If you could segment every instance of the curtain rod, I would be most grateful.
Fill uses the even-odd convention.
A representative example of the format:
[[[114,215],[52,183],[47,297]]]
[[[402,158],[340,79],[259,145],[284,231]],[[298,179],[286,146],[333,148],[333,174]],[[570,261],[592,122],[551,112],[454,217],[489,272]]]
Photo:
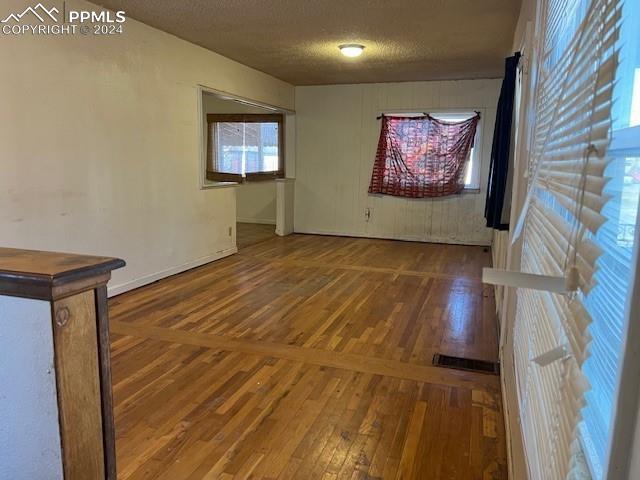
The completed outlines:
[[[481,112],[476,110],[473,112],[478,116],[476,117],[481,118]],[[376,119],[379,120],[386,116],[385,114],[382,114],[378,116],[377,115]],[[430,114],[426,112],[422,112],[424,116],[429,117],[430,117]],[[393,116],[393,114],[389,115],[388,116]]]

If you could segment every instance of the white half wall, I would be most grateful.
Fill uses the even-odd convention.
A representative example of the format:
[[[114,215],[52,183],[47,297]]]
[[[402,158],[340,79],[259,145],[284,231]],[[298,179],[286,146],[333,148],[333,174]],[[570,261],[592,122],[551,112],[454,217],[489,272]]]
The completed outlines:
[[[373,237],[434,242],[490,245],[492,237],[491,230],[485,227],[484,212],[485,194],[494,124],[501,80],[481,80],[422,82],[296,87],[296,157],[295,232]],[[481,149],[481,190],[439,199],[407,199],[367,194],[381,124],[376,118],[383,111],[421,112],[447,109],[482,111],[481,140],[475,147]],[[365,216],[366,208],[371,212],[369,222]]]
[[[0,297],[0,479],[7,480],[62,480],[63,476],[54,362],[51,304],[45,301],[5,296]]]
[[[128,267],[114,272],[110,292],[120,292],[235,251],[235,188],[200,189],[200,139],[198,109],[198,84],[293,111],[295,90],[289,84],[128,18],[122,35],[90,36],[3,35],[0,52],[5,72],[0,78],[0,136],[2,173],[0,177],[0,244],[6,246],[115,256],[125,259]],[[20,12],[33,3],[20,0],[4,0],[2,12]],[[100,11],[100,7],[82,1],[66,1],[66,8]]]

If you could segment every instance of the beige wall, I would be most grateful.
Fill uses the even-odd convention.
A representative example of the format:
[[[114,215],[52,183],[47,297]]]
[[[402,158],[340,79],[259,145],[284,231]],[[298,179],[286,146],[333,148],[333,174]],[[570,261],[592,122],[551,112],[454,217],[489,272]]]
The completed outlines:
[[[299,232],[320,233],[454,243],[491,244],[491,230],[485,228],[484,213],[485,193],[496,107],[501,80],[469,80],[464,81],[419,82],[303,87],[296,87],[296,139],[295,230]],[[439,199],[406,199],[387,196],[372,196],[367,193],[381,124],[375,118],[383,111],[418,111],[447,109],[481,110],[483,115],[481,142],[475,146],[481,149],[481,191]],[[368,207],[371,212],[370,220],[366,222],[365,211]]]
[[[286,83],[127,18],[122,36],[103,37],[3,36],[0,42],[0,57],[2,62],[0,124],[1,165],[0,184],[0,245],[120,256],[128,262],[127,267],[115,272],[111,285],[121,291],[235,251],[235,229],[228,233],[236,220],[234,188],[199,189],[198,84],[293,110],[294,89]],[[11,0],[2,2],[2,12],[21,11],[31,2]],[[100,8],[86,3],[66,1],[67,7]]]
[[[238,222],[270,224],[276,225],[276,184],[275,180],[270,180],[251,183],[246,183],[238,187],[236,198],[236,217]]]

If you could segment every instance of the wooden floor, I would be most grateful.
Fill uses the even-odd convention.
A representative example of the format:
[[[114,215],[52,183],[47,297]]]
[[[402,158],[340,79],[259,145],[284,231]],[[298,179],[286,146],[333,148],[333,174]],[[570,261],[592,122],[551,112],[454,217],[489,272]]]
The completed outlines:
[[[238,222],[236,225],[236,243],[239,250],[251,245],[276,237],[275,230],[275,226],[270,224],[264,224],[246,223]]]
[[[246,248],[238,254],[114,298],[110,302],[117,450],[119,479],[356,479],[493,480],[506,478],[506,453],[498,377],[433,367],[430,362],[435,351],[495,361],[497,353],[493,291],[480,283],[481,269],[489,264],[490,254],[480,247],[434,245],[378,240],[296,235],[273,238]]]

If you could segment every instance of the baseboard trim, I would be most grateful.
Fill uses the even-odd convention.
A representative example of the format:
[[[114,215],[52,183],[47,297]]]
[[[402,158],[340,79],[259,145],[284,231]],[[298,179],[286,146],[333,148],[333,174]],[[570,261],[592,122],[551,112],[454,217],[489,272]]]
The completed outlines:
[[[274,219],[266,219],[246,218],[238,218],[235,220],[239,223],[248,223],[261,224],[272,225],[276,225],[276,220]]]
[[[112,297],[143,286],[165,278],[208,263],[212,262],[231,255],[237,253],[238,249],[235,245],[234,247],[222,250],[210,255],[196,259],[192,261],[148,275],[113,286],[108,286],[108,297]]]
[[[309,229],[303,229],[295,228],[294,233],[321,235],[340,236],[347,237],[380,239],[406,241],[426,243],[433,243],[478,246],[491,246],[491,240],[483,241],[462,239],[440,238],[435,237],[431,238],[427,238],[415,236],[405,236],[401,235],[391,236],[371,234],[367,234],[348,232],[340,232],[323,230]]]

